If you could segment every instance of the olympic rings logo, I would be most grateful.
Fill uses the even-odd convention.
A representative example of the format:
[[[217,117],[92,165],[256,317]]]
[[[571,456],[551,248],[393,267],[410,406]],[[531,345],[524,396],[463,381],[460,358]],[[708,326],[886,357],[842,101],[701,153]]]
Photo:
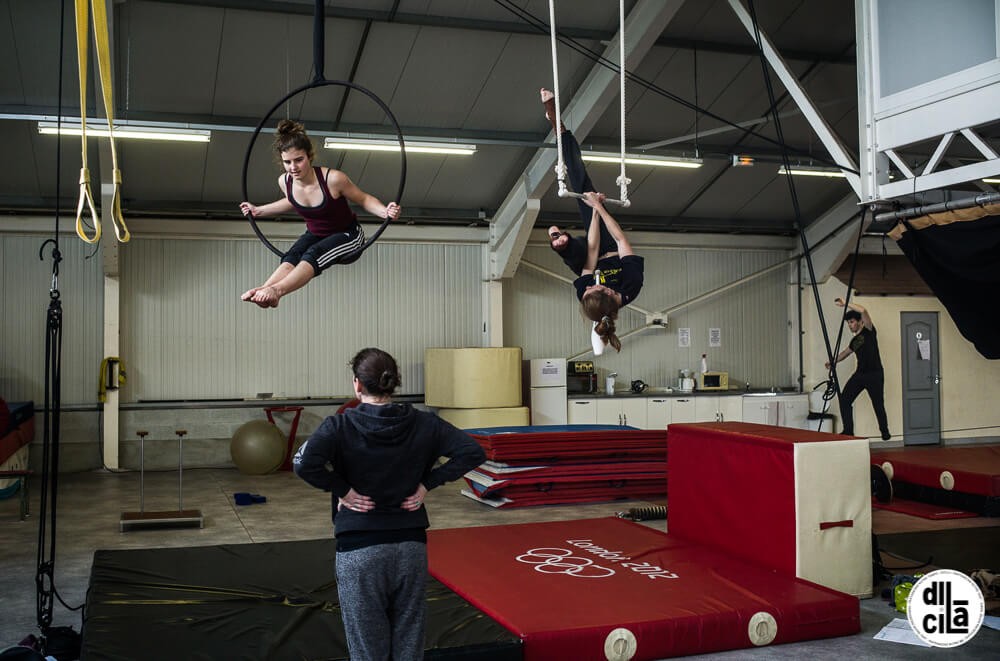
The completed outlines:
[[[547,574],[566,574],[572,576],[584,578],[607,578],[617,573],[612,569],[598,565],[588,558],[575,557],[570,550],[558,548],[536,548],[516,557],[517,561],[528,564],[534,565],[535,571]]]

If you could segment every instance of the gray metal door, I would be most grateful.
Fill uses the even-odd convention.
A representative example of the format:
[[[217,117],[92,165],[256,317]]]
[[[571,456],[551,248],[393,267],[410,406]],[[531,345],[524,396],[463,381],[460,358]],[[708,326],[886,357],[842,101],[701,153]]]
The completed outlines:
[[[901,312],[902,378],[902,404],[904,445],[940,444],[940,384],[938,330],[938,314],[934,312]]]

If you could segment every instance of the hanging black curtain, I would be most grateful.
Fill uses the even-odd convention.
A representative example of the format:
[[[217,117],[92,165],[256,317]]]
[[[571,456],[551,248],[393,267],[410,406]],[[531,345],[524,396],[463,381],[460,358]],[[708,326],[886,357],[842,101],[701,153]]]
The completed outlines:
[[[962,335],[974,345],[980,354],[989,359],[1000,359],[1000,297],[997,292],[1000,285],[1000,216],[989,216],[977,220],[953,222],[945,225],[929,225],[920,229],[919,219],[905,223],[907,228],[897,239],[898,245],[930,288],[948,311]]]

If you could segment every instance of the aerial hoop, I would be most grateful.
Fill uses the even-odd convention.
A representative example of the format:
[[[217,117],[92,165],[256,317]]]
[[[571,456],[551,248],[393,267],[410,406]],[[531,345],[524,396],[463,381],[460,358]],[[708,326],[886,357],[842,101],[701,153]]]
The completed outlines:
[[[388,106],[376,95],[365,87],[348,81],[318,78],[288,93],[273,106],[258,124],[248,144],[242,171],[242,192],[244,200],[249,200],[247,184],[247,175],[252,152],[257,138],[274,113],[289,100],[299,94],[311,89],[333,85],[349,88],[365,94],[382,109],[394,128],[400,148],[400,176],[398,188],[395,198],[390,200],[400,204],[404,189],[406,176],[406,157],[404,139],[399,124]],[[379,228],[357,250],[342,257],[338,262],[347,262],[355,259],[375,242],[391,222],[391,218],[386,217]],[[285,253],[281,251],[270,242],[259,227],[253,214],[247,214],[247,218],[258,239],[270,250],[279,257],[284,257]]]

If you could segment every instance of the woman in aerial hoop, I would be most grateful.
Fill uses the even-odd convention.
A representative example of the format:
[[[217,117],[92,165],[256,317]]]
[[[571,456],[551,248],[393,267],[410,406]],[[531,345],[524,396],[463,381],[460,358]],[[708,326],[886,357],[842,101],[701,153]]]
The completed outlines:
[[[581,217],[587,232],[587,237],[573,237],[554,225],[549,228],[550,245],[577,276],[574,283],[583,315],[595,323],[594,332],[600,340],[594,343],[595,353],[601,353],[603,346],[609,344],[620,351],[615,325],[619,309],[635,300],[643,287],[644,259],[634,253],[631,245],[620,226],[604,205],[605,195],[595,192],[582,159],[579,146],[571,132],[561,125],[557,126],[553,92],[543,88],[540,93],[546,116],[555,130],[561,132],[563,157],[572,190],[583,194],[583,198],[577,200]]]
[[[294,211],[306,220],[306,230],[283,257],[278,267],[262,285],[250,289],[241,296],[242,300],[252,302],[263,308],[276,307],[282,297],[302,287],[333,264],[346,264],[356,260],[365,241],[364,232],[347,202],[351,201],[376,217],[398,219],[402,208],[395,202],[385,205],[375,197],[359,189],[343,171],[312,165],[315,155],[313,145],[302,124],[286,119],[279,122],[273,147],[285,170],[278,178],[278,186],[284,197],[259,207],[247,201],[240,203],[241,212],[255,218],[276,216]]]

